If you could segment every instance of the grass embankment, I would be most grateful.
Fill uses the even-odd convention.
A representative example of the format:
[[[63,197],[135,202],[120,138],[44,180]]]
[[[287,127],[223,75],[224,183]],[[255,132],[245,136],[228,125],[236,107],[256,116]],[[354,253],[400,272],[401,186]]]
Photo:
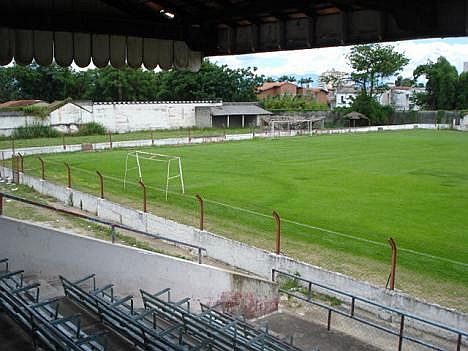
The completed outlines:
[[[205,199],[207,229],[270,250],[274,249],[274,224],[270,211],[274,209],[282,216],[282,251],[293,257],[384,286],[389,273],[390,249],[386,240],[392,236],[399,246],[397,288],[467,311],[468,290],[468,175],[468,134],[448,131],[410,131],[378,133],[286,138],[282,139],[158,148],[147,148],[146,151],[182,156],[186,191],[186,196],[171,194],[167,203],[161,190],[165,183],[165,164],[148,161],[143,162],[144,179],[149,189],[149,211],[196,226],[198,209],[194,194],[200,193]],[[74,187],[98,194],[98,183],[95,170],[101,171],[105,177],[105,187],[108,198],[141,209],[141,190],[136,184],[137,174],[135,169],[131,175],[133,182],[124,192],[122,186],[126,149],[102,152],[78,153],[45,156],[48,180],[66,184],[64,160],[71,164]],[[39,175],[37,160],[27,158],[25,167]],[[178,192],[175,182],[171,189]]]

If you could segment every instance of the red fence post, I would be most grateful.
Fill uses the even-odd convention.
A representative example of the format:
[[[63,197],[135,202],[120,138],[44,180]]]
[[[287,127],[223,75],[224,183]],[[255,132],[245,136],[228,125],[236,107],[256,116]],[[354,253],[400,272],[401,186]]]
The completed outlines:
[[[100,198],[103,199],[104,199],[104,187],[103,178],[102,174],[98,171],[96,171],[97,174],[99,178],[100,182]]]
[[[45,180],[45,165],[43,159],[41,157],[37,157],[41,164],[41,179],[44,180]]]
[[[67,178],[68,188],[72,189],[71,174],[71,170],[69,164],[65,162],[64,164],[67,169]]]
[[[200,222],[199,227],[202,232],[204,229],[204,202],[202,198],[199,194],[195,194],[196,197],[199,202],[200,208]]]
[[[393,238],[389,238],[388,241],[390,245],[392,250],[392,254],[391,271],[389,278],[390,288],[390,290],[394,290],[395,286],[396,265],[397,257],[397,249],[396,244]],[[388,282],[387,285],[388,287]]]
[[[139,179],[139,183],[143,190],[143,210],[146,214],[147,210],[147,196],[146,187],[144,183],[140,180]]]
[[[278,255],[280,254],[281,246],[281,222],[279,214],[275,211],[272,211],[272,214],[275,220],[276,224],[276,254]]]

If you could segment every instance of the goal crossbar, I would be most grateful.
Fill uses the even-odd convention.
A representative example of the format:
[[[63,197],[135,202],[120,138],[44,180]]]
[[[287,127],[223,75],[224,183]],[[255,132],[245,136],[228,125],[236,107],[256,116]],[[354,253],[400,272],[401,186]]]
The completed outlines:
[[[138,169],[139,180],[143,181],[141,165],[139,160],[148,160],[167,163],[166,182],[166,187],[165,191],[166,199],[167,201],[169,189],[169,182],[174,179],[180,179],[180,184],[182,193],[185,193],[185,189],[182,169],[181,158],[178,156],[168,155],[156,153],[152,153],[141,151],[133,151],[128,153],[127,153],[125,162],[124,189],[126,188],[127,176],[129,171],[134,169]],[[178,173],[171,175],[171,164],[176,162]],[[129,168],[129,158],[131,157],[135,158],[136,162],[136,166]]]
[[[271,120],[270,122],[272,135],[275,136],[275,126],[278,125],[287,125],[289,132],[290,130],[291,125],[295,125],[305,123],[307,123],[307,132],[312,135],[313,130],[313,126],[314,120],[310,119],[302,119],[300,120]],[[279,133],[281,134],[281,132],[279,129]]]

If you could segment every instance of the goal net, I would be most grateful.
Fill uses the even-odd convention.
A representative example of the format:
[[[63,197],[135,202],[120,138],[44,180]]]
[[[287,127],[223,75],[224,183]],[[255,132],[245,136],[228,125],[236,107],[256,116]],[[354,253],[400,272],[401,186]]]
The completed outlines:
[[[184,181],[183,176],[181,158],[177,156],[145,152],[143,151],[133,151],[126,154],[124,180],[123,185],[125,190],[129,172],[136,169],[138,173],[139,180],[143,182],[142,163],[143,160],[166,163],[165,168],[165,196],[167,201],[170,182],[178,182],[182,193],[185,193]]]
[[[302,120],[274,120],[270,121],[271,133],[273,137],[278,137],[284,135],[312,134],[313,130],[313,120],[309,119],[304,119]]]

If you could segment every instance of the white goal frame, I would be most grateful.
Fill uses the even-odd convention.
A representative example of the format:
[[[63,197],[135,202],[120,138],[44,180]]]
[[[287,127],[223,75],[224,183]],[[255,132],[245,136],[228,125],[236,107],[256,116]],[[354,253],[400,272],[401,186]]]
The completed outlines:
[[[300,120],[272,120],[269,122],[271,127],[271,133],[274,138],[275,136],[275,131],[276,124],[277,125],[287,125],[287,130],[290,135],[291,133],[291,125],[302,123],[307,123],[307,133],[312,136],[313,130],[313,126],[314,120],[310,119],[302,119]],[[277,129],[276,130],[278,130],[278,136],[281,136],[281,129]]]
[[[141,159],[154,161],[161,162],[167,162],[166,184],[165,191],[166,201],[168,198],[169,186],[169,182],[174,179],[179,179],[181,188],[183,194],[185,194],[185,189],[182,168],[181,158],[177,156],[168,155],[155,153],[151,153],[142,151],[134,151],[127,153],[125,163],[125,171],[123,185],[124,189],[126,188],[127,176],[129,170],[138,169],[139,180],[143,181],[141,168],[140,161]],[[171,164],[175,162],[177,165],[178,173],[174,175],[171,175]],[[136,166],[129,168],[129,158],[133,156],[136,160]]]

